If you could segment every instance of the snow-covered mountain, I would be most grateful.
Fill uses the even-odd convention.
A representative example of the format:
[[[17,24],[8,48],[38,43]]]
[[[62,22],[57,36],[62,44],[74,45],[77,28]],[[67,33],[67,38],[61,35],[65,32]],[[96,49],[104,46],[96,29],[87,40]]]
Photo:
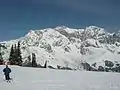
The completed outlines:
[[[101,65],[101,66],[105,66],[104,61],[107,60],[111,61],[115,64],[116,63],[120,63],[120,59],[119,61],[120,55],[120,32],[116,33],[109,33],[103,28],[98,27],[94,26],[90,26],[83,29],[74,29],[63,26],[59,26],[55,28],[48,28],[40,30],[30,30],[25,36],[15,40],[1,42],[1,44],[3,44],[8,48],[6,49],[2,49],[2,53],[5,60],[8,60],[10,50],[11,46],[15,44],[19,41],[21,42],[21,48],[23,61],[27,60],[28,55],[32,54],[30,53],[35,53],[37,58],[37,62],[42,65],[44,64],[46,60],[48,61],[48,65],[55,67],[58,65],[65,67],[69,67],[77,69],[81,69],[81,63],[86,62],[90,64],[91,65],[95,63],[96,63],[96,68]]]

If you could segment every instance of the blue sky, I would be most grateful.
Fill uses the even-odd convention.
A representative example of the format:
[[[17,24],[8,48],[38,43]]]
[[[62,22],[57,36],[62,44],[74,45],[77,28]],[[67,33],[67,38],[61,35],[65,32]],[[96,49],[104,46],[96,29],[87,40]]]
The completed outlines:
[[[94,25],[106,28],[108,31],[113,32],[118,29],[120,29],[120,0],[0,0],[0,41],[7,40],[15,39],[25,35],[30,29],[38,29],[50,27],[55,27],[59,25],[63,25],[74,28],[79,28],[91,25]]]

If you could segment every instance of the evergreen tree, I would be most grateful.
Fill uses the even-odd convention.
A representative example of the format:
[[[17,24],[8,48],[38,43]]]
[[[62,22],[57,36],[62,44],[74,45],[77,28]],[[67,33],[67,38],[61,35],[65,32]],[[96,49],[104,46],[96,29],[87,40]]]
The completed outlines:
[[[27,66],[32,66],[31,58],[31,54],[30,56],[29,54],[27,62]]]
[[[31,57],[30,55],[26,58],[28,59],[24,61],[26,62],[23,63],[23,66],[31,67],[32,65],[31,61]]]
[[[0,44],[0,64],[3,64],[3,60],[4,62],[2,55],[1,48],[6,49],[6,47],[5,46]]]
[[[22,59],[20,47],[20,42],[18,42],[17,49],[15,46],[15,52],[16,64],[18,65],[22,65]]]
[[[29,54],[28,59],[28,61],[31,62],[31,56]]]
[[[35,53],[32,53],[32,67],[37,67],[36,57]]]
[[[16,43],[14,46],[14,50],[18,49],[17,48]]]
[[[15,57],[13,56],[15,56],[14,52],[14,48],[13,45],[12,45],[9,58],[10,64],[13,65],[15,64]]]
[[[22,59],[20,47],[20,43],[19,41],[17,47],[15,43],[15,46],[12,45],[9,58],[10,64],[15,65],[22,65]]]
[[[1,52],[0,54],[0,65],[2,65],[4,60],[3,59]]]
[[[14,57],[15,65],[18,65],[18,54],[17,56],[18,52],[17,48],[16,43],[13,48],[14,52],[13,57]]]
[[[44,68],[47,68],[47,61],[45,61]]]

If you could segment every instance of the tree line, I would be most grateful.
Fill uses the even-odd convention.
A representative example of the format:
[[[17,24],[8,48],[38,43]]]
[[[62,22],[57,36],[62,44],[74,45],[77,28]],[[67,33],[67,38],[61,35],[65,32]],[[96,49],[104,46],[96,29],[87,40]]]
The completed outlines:
[[[18,43],[11,46],[9,57],[9,61],[8,61],[10,65],[17,65],[21,66],[34,67],[39,67],[46,68],[47,66],[47,61],[44,62],[46,63],[42,66],[39,64],[37,64],[36,57],[35,53],[33,53],[27,57],[27,61],[26,59],[23,63],[22,58],[20,46],[20,40]],[[0,51],[0,65],[4,64],[4,61],[2,56],[1,49]]]
[[[10,53],[9,58],[10,65],[16,65],[23,66],[23,64],[26,66],[37,67],[36,57],[35,53],[32,53],[32,57],[31,59],[31,55],[29,55],[25,63],[24,61],[23,63],[22,59],[20,46],[20,42],[18,42],[16,46],[16,44],[14,45],[12,45]]]

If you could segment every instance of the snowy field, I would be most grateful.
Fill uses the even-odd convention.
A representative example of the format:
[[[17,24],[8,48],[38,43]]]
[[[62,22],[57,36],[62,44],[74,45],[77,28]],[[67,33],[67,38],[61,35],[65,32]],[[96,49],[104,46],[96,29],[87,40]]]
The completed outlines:
[[[20,67],[16,66],[10,66],[12,70],[11,76],[13,79],[14,80],[10,83],[5,82],[3,77],[4,77],[3,73],[2,72],[2,68],[3,70],[4,66],[0,66],[0,90],[120,90],[120,75],[119,73],[101,72],[96,72],[78,71],[69,71],[45,69],[35,68]]]

